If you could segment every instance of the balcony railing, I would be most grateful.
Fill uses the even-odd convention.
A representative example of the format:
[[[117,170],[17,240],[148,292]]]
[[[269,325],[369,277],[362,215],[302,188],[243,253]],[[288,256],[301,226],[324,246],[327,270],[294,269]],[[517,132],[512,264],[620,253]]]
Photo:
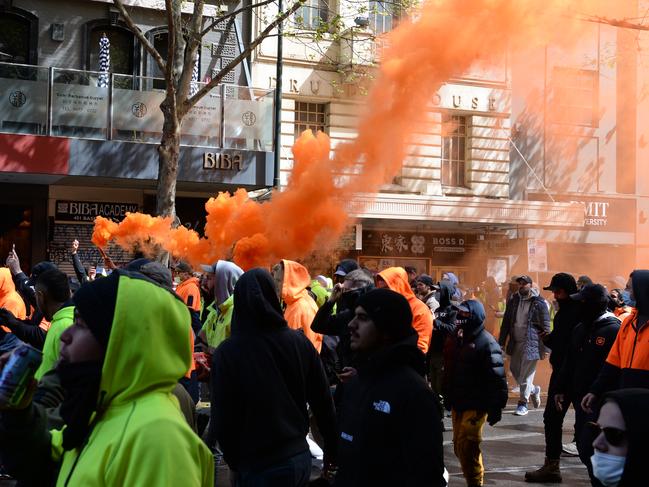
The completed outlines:
[[[163,115],[160,106],[165,97],[165,80],[157,78],[7,63],[0,63],[0,132],[19,134],[46,135],[59,137],[151,143],[160,142],[163,125]],[[273,151],[273,124],[274,90],[230,85],[219,85],[199,101],[184,118],[181,127],[181,145],[264,151]],[[196,91],[206,83],[192,83],[191,89]]]

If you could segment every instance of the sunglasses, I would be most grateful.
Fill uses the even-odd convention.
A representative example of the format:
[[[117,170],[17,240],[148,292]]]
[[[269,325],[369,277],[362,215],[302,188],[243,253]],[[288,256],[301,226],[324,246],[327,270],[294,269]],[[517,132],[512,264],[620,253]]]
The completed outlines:
[[[601,427],[598,423],[594,422],[587,422],[586,425],[592,433],[592,437],[595,438],[603,433],[607,442],[613,446],[621,446],[625,441],[627,437],[626,431],[617,428],[611,427]]]

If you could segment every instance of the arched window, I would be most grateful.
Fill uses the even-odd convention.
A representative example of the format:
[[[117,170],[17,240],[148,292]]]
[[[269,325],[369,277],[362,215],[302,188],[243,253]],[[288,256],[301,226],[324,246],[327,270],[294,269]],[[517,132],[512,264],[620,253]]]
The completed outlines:
[[[34,15],[26,11],[17,8],[9,7],[0,7],[0,61],[22,64],[37,64],[38,18]]]
[[[139,64],[138,44],[132,32],[123,23],[112,24],[107,20],[95,20],[87,23],[85,27],[85,69],[91,71],[100,71],[99,53],[101,37],[105,34],[110,42],[110,72],[127,75],[137,75]],[[132,85],[132,81],[128,78],[122,77],[117,77],[114,84],[119,87],[126,87]]]

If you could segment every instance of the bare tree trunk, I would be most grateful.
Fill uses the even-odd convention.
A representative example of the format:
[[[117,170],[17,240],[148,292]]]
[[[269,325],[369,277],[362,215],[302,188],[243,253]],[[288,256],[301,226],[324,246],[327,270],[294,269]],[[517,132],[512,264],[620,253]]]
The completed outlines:
[[[180,148],[180,121],[177,116],[176,111],[172,108],[173,102],[169,103],[169,95],[166,100],[160,105],[164,115],[163,131],[160,144],[158,148],[159,164],[156,198],[156,214],[160,216],[171,217],[174,221],[176,216],[175,211],[176,183],[177,178]]]

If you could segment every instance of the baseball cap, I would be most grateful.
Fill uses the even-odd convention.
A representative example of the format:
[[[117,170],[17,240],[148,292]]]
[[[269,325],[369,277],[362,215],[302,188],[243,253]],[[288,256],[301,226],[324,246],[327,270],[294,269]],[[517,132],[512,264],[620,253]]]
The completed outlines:
[[[359,268],[358,264],[355,260],[351,259],[345,259],[340,261],[337,266],[334,274],[344,277],[350,272]]]
[[[175,271],[191,273],[192,272],[192,268],[187,262],[183,261],[179,261],[174,267]]]
[[[208,273],[215,274],[216,272],[217,263],[212,264],[214,265],[209,265],[201,264],[201,269],[206,273]]]
[[[426,285],[432,288],[437,288],[437,287],[431,276],[430,276],[426,274],[422,274],[417,278],[417,282],[421,282]]]
[[[528,284],[532,284],[533,282],[532,278],[530,276],[526,275],[521,275],[516,278],[516,282],[518,282],[522,281]]]
[[[553,276],[549,285],[543,289],[547,291],[555,291],[561,289],[565,290],[569,294],[576,292],[577,288],[576,282],[573,276],[567,273],[558,273]]]
[[[578,301],[585,301],[594,303],[598,302],[602,303],[604,302],[608,302],[609,297],[606,288],[600,284],[589,284],[582,287],[580,291],[576,293],[570,295],[570,299]]]
[[[46,271],[53,269],[59,269],[53,262],[47,261],[43,261],[36,264],[32,269],[31,275],[27,282],[27,286],[33,287],[37,280],[38,276]]]

